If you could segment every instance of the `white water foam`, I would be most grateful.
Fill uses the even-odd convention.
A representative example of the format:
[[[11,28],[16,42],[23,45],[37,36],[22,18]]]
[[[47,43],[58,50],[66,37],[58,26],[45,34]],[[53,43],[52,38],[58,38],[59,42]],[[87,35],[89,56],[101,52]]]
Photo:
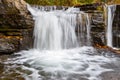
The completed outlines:
[[[100,66],[105,65],[108,63],[110,63],[115,59],[111,58],[107,58],[103,56],[97,54],[96,50],[92,47],[82,47],[80,48],[69,49],[61,50],[51,50],[53,51],[46,50],[40,51],[36,49],[34,49],[27,51],[22,51],[18,53],[15,54],[19,55],[17,54],[22,55],[15,58],[9,60],[10,63],[18,64],[22,64],[23,66],[22,68],[27,70],[32,71],[32,74],[28,75],[24,73],[22,73],[26,80],[80,80],[84,79],[93,80],[101,80],[100,77],[97,77],[102,73],[108,71],[112,71],[112,69],[107,69]]]

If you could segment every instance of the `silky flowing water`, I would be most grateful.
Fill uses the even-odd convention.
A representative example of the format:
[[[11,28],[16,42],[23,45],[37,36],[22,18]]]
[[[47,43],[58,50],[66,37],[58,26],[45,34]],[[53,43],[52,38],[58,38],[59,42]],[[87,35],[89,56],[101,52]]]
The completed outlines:
[[[113,30],[112,26],[115,12],[116,8],[116,5],[109,5],[111,6],[107,6],[108,14],[108,20],[107,24],[108,22],[107,27],[107,34],[106,32],[107,36],[107,45],[111,47],[115,47],[113,45]]]
[[[3,57],[2,56],[0,61],[1,65],[0,80],[106,80],[101,76],[106,72],[115,72],[119,73],[120,69],[119,67],[120,63],[119,61],[120,61],[119,57],[108,51],[94,49],[91,45],[90,36],[90,18],[88,14],[79,11],[79,9],[75,8],[70,8],[67,10],[61,10],[41,11],[41,10],[34,7],[32,7],[28,5],[28,9],[31,13],[33,16],[34,21],[35,19],[34,36],[34,48],[29,50],[24,50],[20,52],[16,53],[12,55],[8,55]],[[76,29],[78,30],[76,34]]]

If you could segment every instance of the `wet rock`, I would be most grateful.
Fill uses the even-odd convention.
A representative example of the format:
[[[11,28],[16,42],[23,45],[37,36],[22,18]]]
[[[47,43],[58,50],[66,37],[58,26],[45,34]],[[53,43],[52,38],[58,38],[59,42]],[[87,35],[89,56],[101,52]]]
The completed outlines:
[[[93,46],[100,45],[101,46],[105,46],[104,39],[104,34],[103,36],[104,33],[99,34],[97,33],[92,33],[92,39],[93,43],[92,41],[93,45]],[[98,35],[97,36],[97,34],[98,34]]]
[[[18,47],[19,43],[19,39],[14,37],[15,38],[11,37],[13,38],[7,37],[8,38],[3,37],[5,38],[0,38],[0,53],[12,53],[18,50],[19,48],[18,49],[19,45]]]
[[[104,23],[103,13],[101,12],[93,12],[92,17],[92,25],[93,25],[100,27],[104,27],[102,26]]]
[[[113,21],[113,46],[119,48],[120,48],[120,21],[119,23],[120,19],[120,5],[116,5],[116,9]]]
[[[93,11],[99,9],[97,8],[103,5],[102,3],[93,3],[95,4],[91,4],[79,5],[75,5],[74,7],[80,8],[81,11],[88,11],[92,10]]]
[[[101,80],[120,80],[120,72],[116,72],[112,71],[110,72],[106,72],[102,74],[101,75]]]
[[[0,64],[0,74],[2,74],[4,70],[4,66],[1,62]]]
[[[101,12],[97,13],[99,12],[95,13],[92,14],[91,25],[91,32],[92,44],[93,46],[98,45],[105,46],[106,45],[105,34],[105,29],[104,16],[102,15],[105,15]]]
[[[120,31],[114,31],[113,34],[113,46],[119,48],[120,48]]]

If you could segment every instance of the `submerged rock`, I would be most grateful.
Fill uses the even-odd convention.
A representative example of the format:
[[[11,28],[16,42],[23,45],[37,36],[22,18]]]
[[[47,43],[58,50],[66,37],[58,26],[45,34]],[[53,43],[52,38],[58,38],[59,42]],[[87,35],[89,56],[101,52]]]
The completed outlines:
[[[120,80],[120,72],[115,71],[117,72],[112,71],[114,72],[110,71],[112,72],[106,72],[101,75],[102,79],[103,80]]]

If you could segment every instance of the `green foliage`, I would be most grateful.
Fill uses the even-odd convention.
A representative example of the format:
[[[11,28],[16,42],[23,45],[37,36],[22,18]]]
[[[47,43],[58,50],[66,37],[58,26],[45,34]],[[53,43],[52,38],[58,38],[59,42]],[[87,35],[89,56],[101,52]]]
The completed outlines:
[[[79,4],[79,0],[24,0],[27,2],[31,4],[45,5],[58,5],[71,6],[78,4]],[[90,0],[88,0],[88,1],[89,1]]]
[[[97,3],[102,2],[107,3],[111,2],[115,3],[116,2],[120,3],[120,0],[24,0],[27,2],[31,4],[44,5],[57,5],[70,6],[82,4],[84,4]]]
[[[88,4],[93,2],[93,0],[78,0],[79,2],[84,4]]]

